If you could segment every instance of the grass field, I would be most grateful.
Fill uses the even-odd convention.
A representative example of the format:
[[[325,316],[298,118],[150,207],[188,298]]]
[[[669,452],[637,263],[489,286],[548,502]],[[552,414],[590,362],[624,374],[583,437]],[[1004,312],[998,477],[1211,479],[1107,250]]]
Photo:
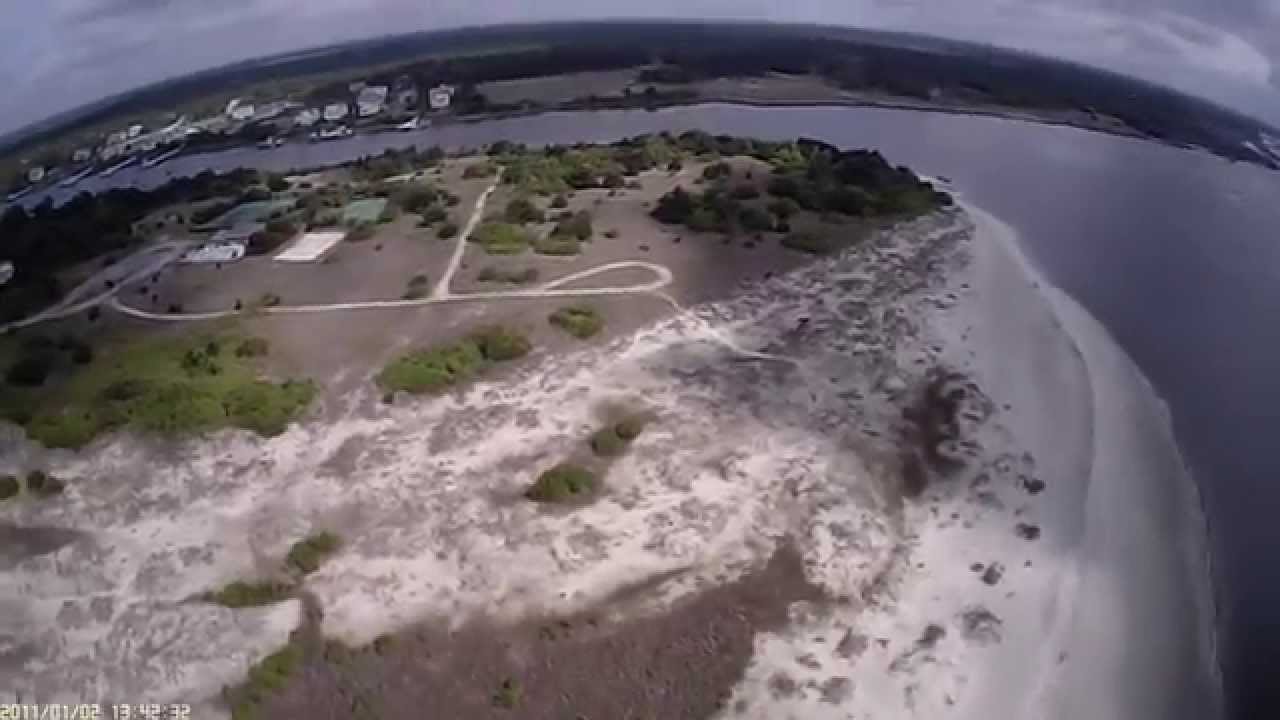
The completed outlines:
[[[235,426],[266,436],[280,434],[312,400],[317,388],[309,381],[272,382],[260,379],[256,363],[260,353],[241,350],[257,348],[253,340],[229,332],[203,333],[108,344],[96,349],[88,362],[70,362],[53,348],[28,342],[0,353],[14,358],[7,364],[6,381],[0,388],[0,414],[24,425],[30,437],[49,447],[79,448],[108,430],[125,427],[162,435],[189,435]],[[50,368],[46,377],[14,375],[19,362]]]

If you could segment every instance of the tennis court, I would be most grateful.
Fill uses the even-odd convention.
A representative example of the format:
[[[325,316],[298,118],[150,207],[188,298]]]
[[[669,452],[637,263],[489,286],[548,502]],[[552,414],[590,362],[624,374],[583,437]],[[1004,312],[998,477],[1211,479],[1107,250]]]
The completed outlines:
[[[343,222],[347,224],[360,223],[376,223],[388,203],[385,198],[371,198],[352,202],[345,207],[343,213]]]

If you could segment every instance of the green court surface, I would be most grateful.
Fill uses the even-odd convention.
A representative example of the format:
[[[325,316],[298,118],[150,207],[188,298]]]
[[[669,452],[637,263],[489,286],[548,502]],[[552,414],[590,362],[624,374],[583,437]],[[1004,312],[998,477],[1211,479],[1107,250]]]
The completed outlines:
[[[275,210],[288,211],[294,206],[294,200],[268,200],[243,203],[233,208],[205,226],[227,229],[246,224],[265,222]]]
[[[376,223],[388,203],[385,198],[371,198],[352,202],[345,207],[343,213],[343,220],[344,224],[365,223]]]

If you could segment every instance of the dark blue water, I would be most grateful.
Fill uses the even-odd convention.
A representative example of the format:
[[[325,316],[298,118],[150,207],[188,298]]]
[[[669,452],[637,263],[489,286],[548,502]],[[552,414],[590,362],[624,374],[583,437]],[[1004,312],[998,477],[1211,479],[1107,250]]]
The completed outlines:
[[[710,105],[666,110],[557,114],[444,127],[414,134],[368,136],[316,145],[296,144],[268,151],[249,149],[180,158],[158,168],[121,170],[109,183],[148,186],[207,168],[223,170],[242,165],[279,170],[343,161],[398,145],[475,146],[503,138],[530,143],[605,141],[645,132],[691,129],[777,139],[810,136],[839,145],[872,147],[924,174],[948,176],[969,199],[1017,227],[1028,253],[1053,282],[1070,293],[1106,325],[1170,404],[1177,434],[1208,504],[1221,619],[1225,684],[1233,717],[1280,717],[1280,683],[1269,660],[1280,658],[1280,523],[1274,516],[1280,505],[1280,242],[1280,174],[1151,143],[997,119],[870,109],[814,108],[756,108]],[[96,189],[108,183],[94,178],[75,190]]]

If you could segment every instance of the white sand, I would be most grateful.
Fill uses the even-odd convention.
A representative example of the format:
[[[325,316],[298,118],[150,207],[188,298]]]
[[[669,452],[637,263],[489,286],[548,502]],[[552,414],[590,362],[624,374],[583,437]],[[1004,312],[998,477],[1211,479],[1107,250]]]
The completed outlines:
[[[125,438],[106,439],[79,455],[43,451],[0,438],[0,472],[47,465],[72,483],[62,500],[0,506],[0,522],[82,529],[84,536],[42,555],[0,565],[0,652],[13,670],[0,678],[0,699],[81,701],[113,697],[181,701],[210,696],[284,639],[297,620],[297,604],[235,612],[182,601],[192,594],[277,565],[291,542],[320,527],[342,534],[344,550],[306,582],[325,608],[325,631],[355,644],[423,618],[449,622],[584,607],[620,588],[669,570],[685,571],[650,597],[650,609],[758,566],[785,537],[797,544],[812,582],[854,601],[817,612],[798,606],[786,631],[764,634],[732,704],[744,717],[1213,718],[1216,698],[1192,563],[1201,546],[1193,499],[1154,397],[1105,334],[1062,297],[1049,302],[1015,255],[1007,229],[973,209],[978,233],[969,240],[964,216],[922,220],[874,244],[745,290],[733,301],[703,306],[605,347],[531,362],[518,377],[447,397],[400,404],[377,417],[296,427],[269,442],[231,431],[172,450]],[[898,497],[895,438],[904,401],[938,363],[968,372],[999,409],[973,424],[974,456],[958,477],[903,505]],[[581,448],[605,404],[624,402],[652,407],[660,418],[610,473],[605,498],[572,513],[546,513],[518,498],[538,472]],[[1001,562],[1003,579],[987,586],[968,567]],[[1018,522],[1040,527],[1037,541],[1016,536]],[[1020,485],[1031,478],[1048,483],[1037,496]],[[932,623],[930,647],[917,643]]]

